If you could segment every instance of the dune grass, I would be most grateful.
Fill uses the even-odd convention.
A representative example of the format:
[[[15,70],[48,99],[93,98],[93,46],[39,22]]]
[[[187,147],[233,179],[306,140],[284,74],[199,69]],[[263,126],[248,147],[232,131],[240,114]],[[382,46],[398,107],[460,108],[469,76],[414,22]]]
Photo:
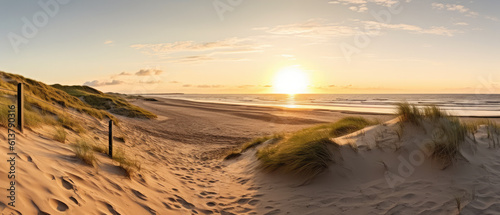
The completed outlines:
[[[73,96],[78,98],[87,104],[94,108],[101,110],[106,110],[119,115],[135,118],[145,118],[149,119],[156,118],[158,117],[154,114],[137,106],[131,104],[118,94],[108,93],[104,93],[100,91],[90,87],[86,86],[65,86],[58,84],[56,84],[51,86],[58,89],[59,89]]]
[[[65,113],[61,113],[57,116],[57,120],[58,124],[79,134],[83,133],[87,132],[86,131],[81,124],[81,123],[74,119],[69,116],[70,115]]]
[[[233,159],[239,157],[243,153],[250,149],[254,148],[263,143],[269,140],[277,141],[283,138],[283,135],[279,134],[275,134],[275,135],[261,137],[255,138],[250,141],[243,144],[240,148],[230,151],[224,158],[224,160],[228,160]]]
[[[306,129],[286,135],[277,143],[268,145],[261,149],[256,154],[262,168],[269,171],[279,171],[301,175],[306,175],[313,177],[326,169],[333,160],[330,148],[338,146],[330,138],[344,135],[374,124],[374,122],[371,122],[361,117],[346,117],[334,123],[325,124]]]
[[[488,121],[486,125],[487,133],[487,137],[490,141],[490,148],[495,148],[500,147],[500,138],[499,140],[500,132],[500,126],[494,122],[489,120]]]
[[[244,152],[261,144],[269,140],[279,140],[283,138],[283,135],[277,134],[269,136],[268,136],[256,138],[251,141],[244,144],[241,148],[241,152]]]
[[[460,145],[464,142],[467,132],[467,128],[460,122],[458,118],[452,117],[443,117],[438,120],[435,125],[435,131],[433,134],[433,138],[432,151],[431,156],[438,159],[443,160],[446,164],[450,164],[457,154],[458,154]]]
[[[136,172],[141,170],[141,165],[139,161],[135,159],[132,159],[128,157],[123,149],[119,148],[113,153],[113,160],[118,162],[120,165],[120,167],[124,169],[128,178],[132,178],[133,174]]]
[[[64,143],[65,143],[67,134],[66,135],[66,131],[61,127],[56,129],[56,133],[54,134],[53,139],[59,142]]]
[[[24,104],[25,114],[24,119],[26,128],[35,128],[44,125],[62,126],[78,133],[86,132],[79,120],[69,116],[66,112],[71,110],[87,114],[95,118],[100,119],[109,118],[118,124],[117,118],[111,114],[103,110],[99,110],[94,108],[61,90],[55,88],[40,82],[18,75],[2,72],[0,70],[0,87],[16,91],[18,83],[23,83],[25,91],[25,106]],[[1,95],[0,102],[15,105],[16,92],[1,91],[0,94]],[[0,125],[4,125],[3,120]]]
[[[405,102],[397,104],[397,114],[402,122],[409,122],[415,124],[419,124],[421,119],[423,118],[422,112],[414,105],[410,105],[409,103]]]
[[[431,151],[431,157],[441,160],[447,165],[451,164],[456,155],[458,154],[460,145],[464,142],[468,131],[474,130],[474,128],[468,128],[466,124],[460,122],[458,118],[450,115],[436,106],[425,106],[422,110],[415,106],[407,103],[401,103],[397,105],[399,117],[403,123],[406,122],[412,123],[425,128],[423,124],[428,124],[432,130],[432,144],[430,145]]]
[[[106,117],[118,123],[118,120],[111,114],[105,111],[93,108],[76,97],[69,94],[61,90],[37,81],[14,74],[2,72],[0,70],[0,75],[3,79],[0,79],[0,87],[12,90],[17,90],[17,83],[24,83],[25,94],[27,95],[25,99],[26,103],[36,107],[42,110],[57,114],[53,107],[48,104],[44,103],[32,98],[35,97],[53,104],[57,104],[64,108],[69,108],[77,111],[81,113],[85,113],[99,119]]]
[[[83,138],[76,141],[77,142],[71,145],[76,156],[82,160],[85,164],[90,165],[97,168],[97,164],[98,160],[96,156],[95,157],[95,152],[106,154],[108,153],[108,148],[106,145],[95,143]],[[134,173],[141,170],[141,165],[139,161],[135,159],[128,157],[123,149],[119,148],[113,152],[112,160],[118,162],[120,167],[125,170],[126,176],[131,179]]]
[[[93,151],[104,154],[108,154],[108,146],[103,144],[94,143],[89,145],[91,146],[91,147]]]
[[[80,158],[83,162],[94,167],[96,167],[97,163],[97,159],[95,156],[94,151],[91,144],[84,140],[80,139],[81,140],[77,140],[77,142],[71,145],[76,156],[76,157]]]

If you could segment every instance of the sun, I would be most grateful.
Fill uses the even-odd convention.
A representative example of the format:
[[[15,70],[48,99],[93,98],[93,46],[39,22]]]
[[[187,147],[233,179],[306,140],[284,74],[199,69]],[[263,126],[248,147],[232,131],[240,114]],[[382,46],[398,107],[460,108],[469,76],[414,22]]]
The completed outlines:
[[[309,82],[309,78],[306,73],[296,66],[288,67],[282,69],[276,74],[273,86],[275,93],[286,94],[294,94],[307,93]]]

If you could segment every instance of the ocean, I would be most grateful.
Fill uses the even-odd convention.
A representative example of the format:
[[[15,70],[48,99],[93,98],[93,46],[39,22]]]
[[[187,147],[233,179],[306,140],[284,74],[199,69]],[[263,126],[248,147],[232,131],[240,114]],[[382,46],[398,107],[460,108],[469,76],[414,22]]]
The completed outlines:
[[[485,117],[500,117],[500,94],[299,94],[295,95],[279,94],[155,94],[154,96],[173,99],[180,99],[194,101],[264,106],[276,106],[290,108],[307,108],[372,113],[395,113],[395,105],[400,102],[406,102],[422,107],[428,105],[435,105],[453,115],[460,116]]]

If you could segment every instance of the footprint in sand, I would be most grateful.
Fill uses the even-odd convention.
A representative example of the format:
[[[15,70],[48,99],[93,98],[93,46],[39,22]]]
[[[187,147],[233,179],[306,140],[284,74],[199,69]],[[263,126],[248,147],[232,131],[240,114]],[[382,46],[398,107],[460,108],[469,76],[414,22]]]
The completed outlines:
[[[62,186],[68,190],[76,190],[76,186],[75,186],[73,181],[69,178],[67,176],[63,176],[62,178],[61,176],[61,182]]]
[[[253,199],[255,200],[250,200],[248,203],[248,204],[253,206],[257,205],[260,201],[261,200],[257,200]]]
[[[170,205],[170,203],[162,202],[162,203],[165,207],[166,208],[170,210],[174,210],[173,209]]]
[[[72,196],[68,198],[75,203],[75,204],[80,206],[80,204],[77,199]]]
[[[134,189],[131,189],[132,193],[137,197],[143,200],[147,200],[147,196],[146,196],[140,192]]]
[[[174,196],[177,198],[176,201],[181,204],[184,208],[189,209],[193,209],[194,207],[194,205],[188,202],[181,197],[176,195]]]
[[[44,173],[44,174],[48,179],[52,180],[56,180],[55,176],[53,175],[48,173]]]
[[[112,215],[120,215],[120,213],[116,211],[112,205],[106,202],[102,201],[99,202],[104,205]]]
[[[238,200],[237,203],[240,204],[244,204],[248,202],[249,202],[250,199],[246,198],[242,198]]]
[[[60,201],[56,199],[50,199],[49,203],[53,209],[57,210],[61,212],[63,212],[69,209],[69,208],[65,203]]]
[[[282,211],[280,209],[277,209],[273,210],[264,214],[265,215],[275,215],[280,213]]]

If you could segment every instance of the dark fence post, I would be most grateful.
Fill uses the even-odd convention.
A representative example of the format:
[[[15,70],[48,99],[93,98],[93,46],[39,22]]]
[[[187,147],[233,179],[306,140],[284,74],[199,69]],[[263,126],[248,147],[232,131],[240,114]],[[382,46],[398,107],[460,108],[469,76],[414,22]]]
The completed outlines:
[[[113,152],[113,135],[112,133],[113,129],[112,131],[113,122],[111,119],[109,122],[109,148],[108,150],[110,158],[112,158]]]
[[[17,121],[18,130],[22,133],[23,133],[24,117],[23,118],[24,100],[24,96],[23,85],[22,83],[18,83],[17,96],[17,104],[18,114]]]

